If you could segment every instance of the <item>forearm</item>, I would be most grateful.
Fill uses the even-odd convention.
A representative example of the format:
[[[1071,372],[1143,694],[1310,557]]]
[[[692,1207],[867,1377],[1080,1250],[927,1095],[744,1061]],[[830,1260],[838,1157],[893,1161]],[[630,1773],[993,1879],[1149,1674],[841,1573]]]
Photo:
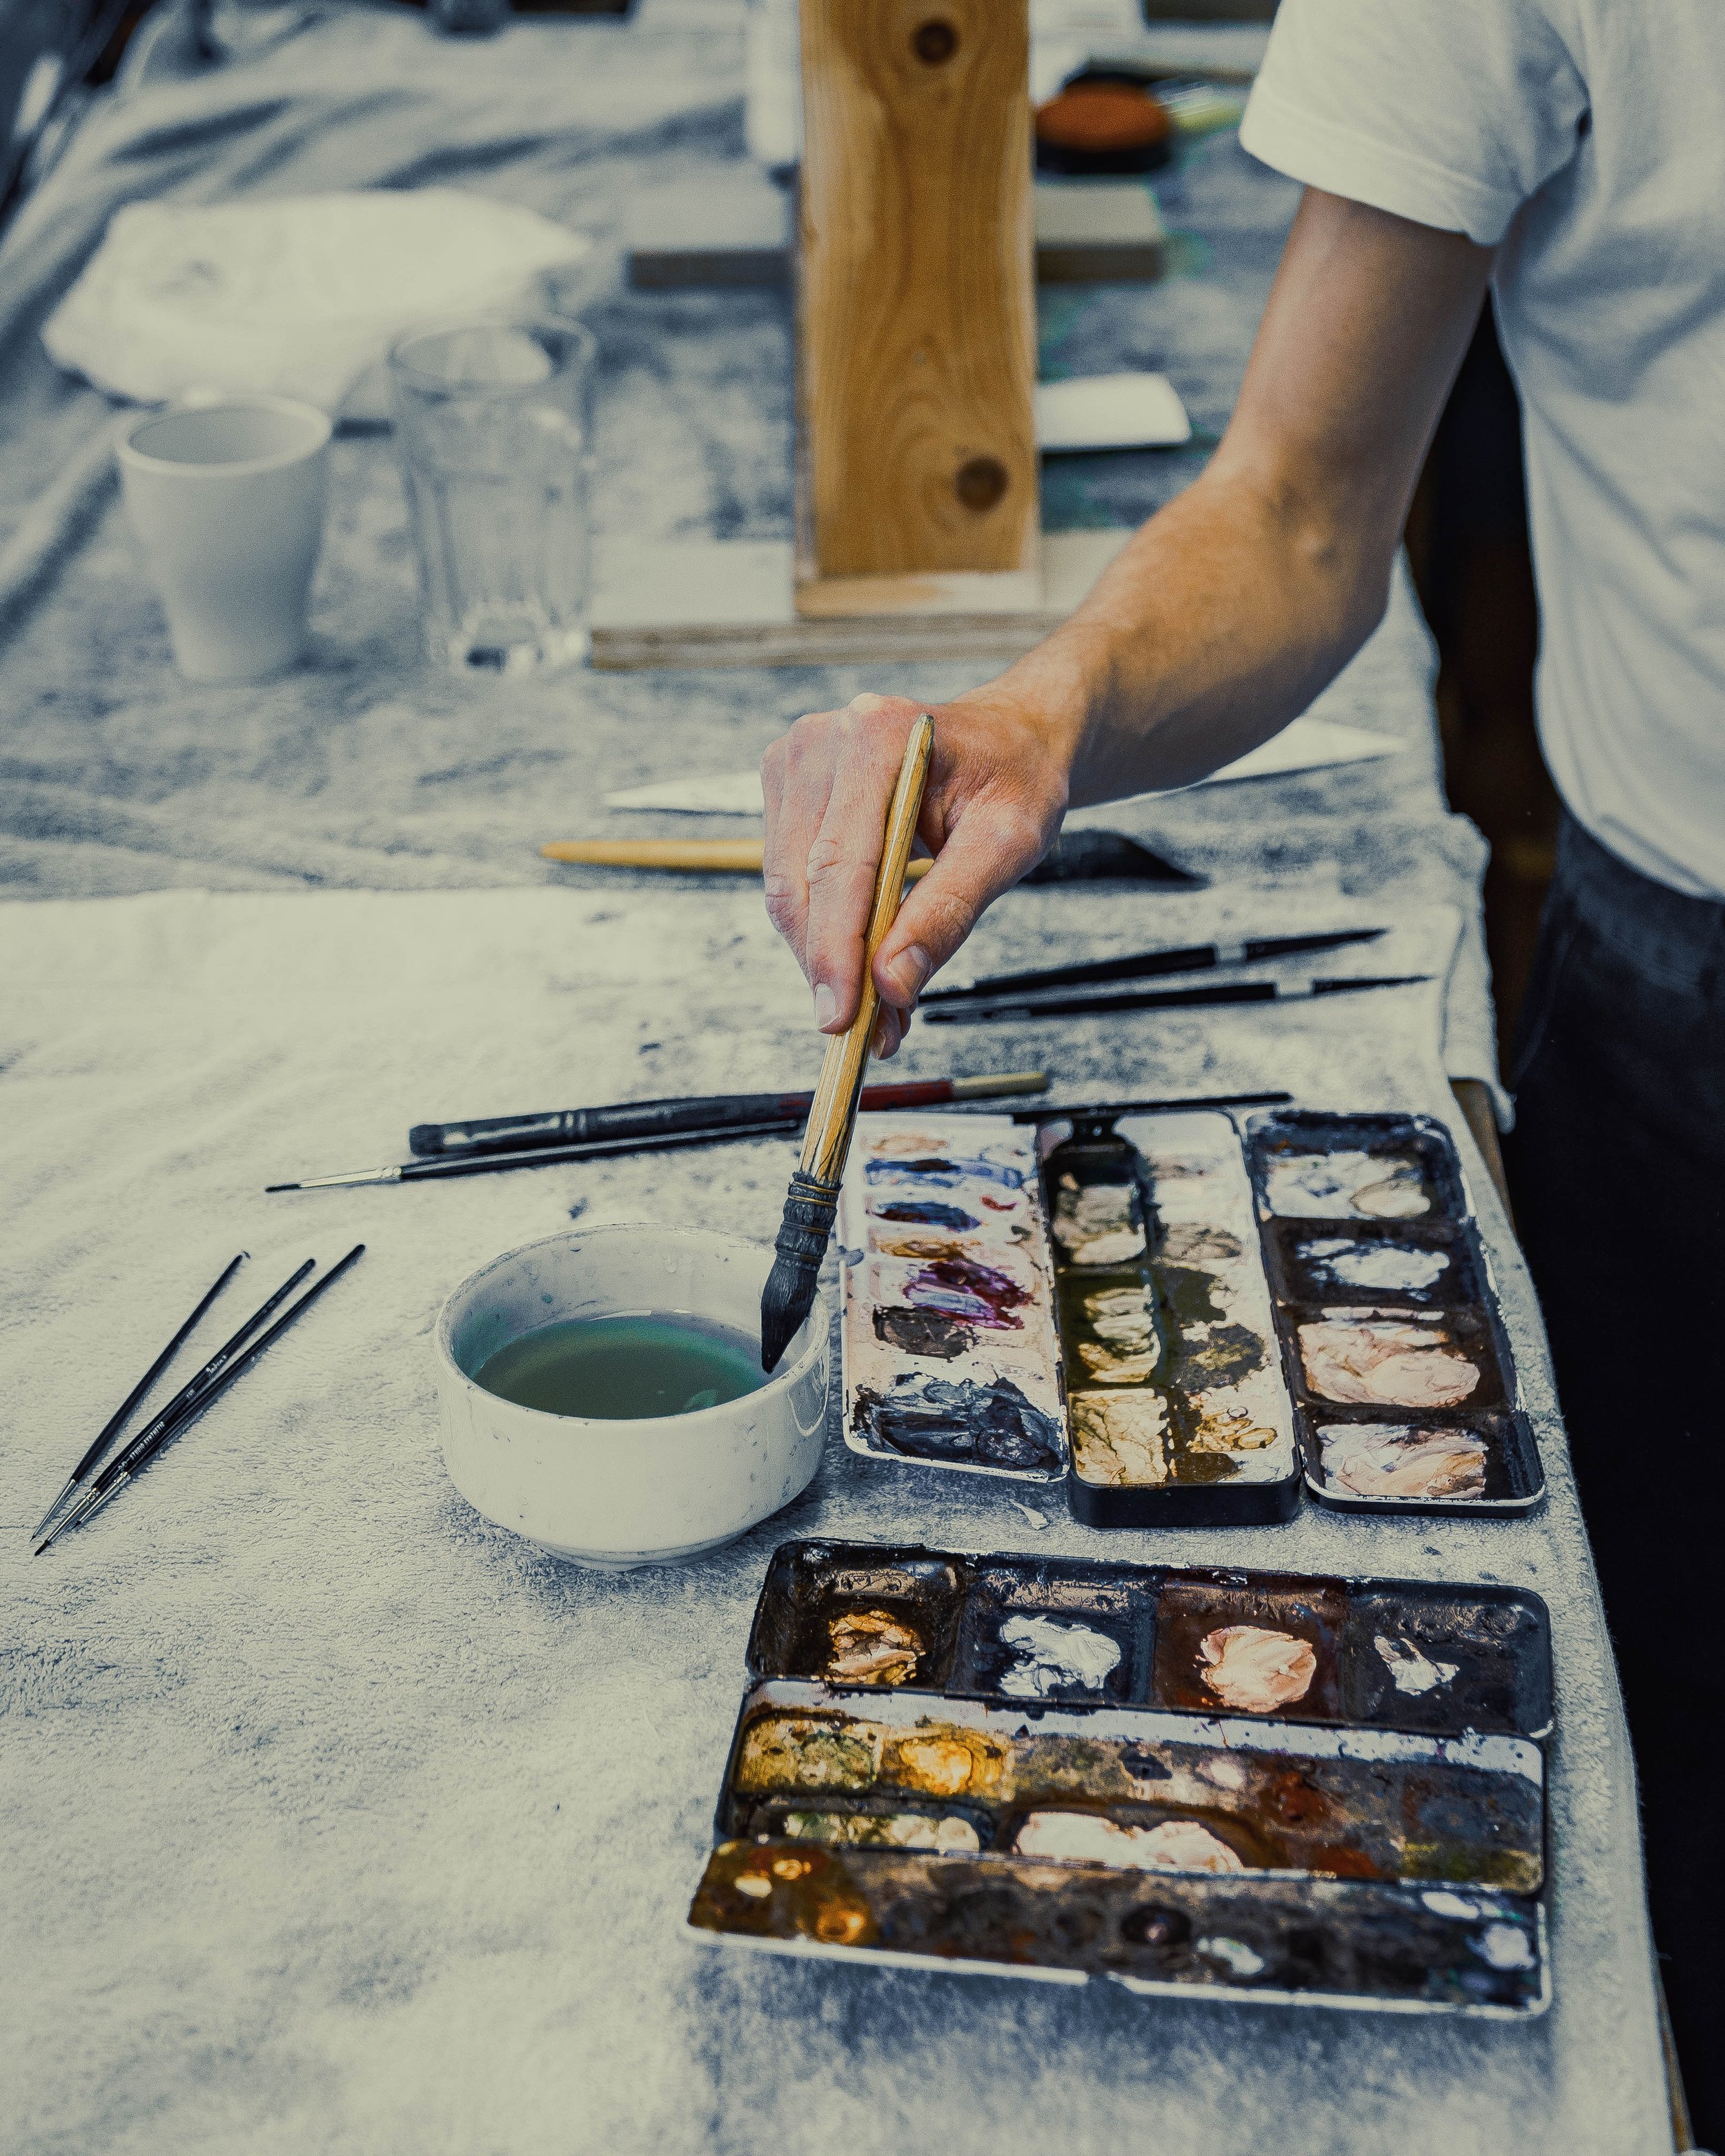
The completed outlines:
[[[1384,613],[1394,542],[1393,530],[1342,534],[1309,504],[1278,502],[1248,472],[1214,468],[1136,535],[1073,618],[988,690],[1039,711],[1067,769],[1071,806],[1191,783],[1271,737],[1305,707],[1357,651]]]

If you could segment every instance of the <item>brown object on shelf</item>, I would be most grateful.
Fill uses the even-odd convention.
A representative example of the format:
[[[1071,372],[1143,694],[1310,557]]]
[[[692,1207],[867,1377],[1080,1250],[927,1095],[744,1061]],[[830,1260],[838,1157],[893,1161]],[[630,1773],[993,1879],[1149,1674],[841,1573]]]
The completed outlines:
[[[1124,75],[1099,71],[1080,75],[1035,112],[1034,130],[1039,169],[1075,174],[1147,172],[1166,165],[1173,157],[1173,123],[1165,108],[1144,84]]]
[[[976,579],[978,613],[998,591],[1008,606],[1035,603],[1040,531],[1034,403],[1035,337],[1028,80],[1028,0],[803,0],[801,36],[804,116],[798,274],[798,612],[823,615],[887,613],[927,604],[933,583],[956,575]]]

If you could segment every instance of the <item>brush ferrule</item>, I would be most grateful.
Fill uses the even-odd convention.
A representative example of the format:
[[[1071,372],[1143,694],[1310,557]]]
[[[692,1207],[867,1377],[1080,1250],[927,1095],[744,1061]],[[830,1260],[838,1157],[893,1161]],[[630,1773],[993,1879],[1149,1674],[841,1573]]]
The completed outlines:
[[[838,1186],[825,1183],[798,1168],[791,1177],[775,1247],[781,1255],[796,1264],[812,1266],[817,1273],[824,1260],[834,1222],[839,1194]]]

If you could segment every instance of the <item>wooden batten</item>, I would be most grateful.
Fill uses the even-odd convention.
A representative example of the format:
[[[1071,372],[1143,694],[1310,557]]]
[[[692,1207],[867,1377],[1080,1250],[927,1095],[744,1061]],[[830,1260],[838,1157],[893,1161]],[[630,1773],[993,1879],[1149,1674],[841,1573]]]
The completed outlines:
[[[798,611],[824,617],[924,610],[943,578],[962,578],[963,611],[1015,614],[1034,604],[1040,526],[1034,428],[1035,334],[1028,68],[1028,0],[801,0],[804,126],[798,244]],[[959,594],[948,588],[934,603],[951,608]]]

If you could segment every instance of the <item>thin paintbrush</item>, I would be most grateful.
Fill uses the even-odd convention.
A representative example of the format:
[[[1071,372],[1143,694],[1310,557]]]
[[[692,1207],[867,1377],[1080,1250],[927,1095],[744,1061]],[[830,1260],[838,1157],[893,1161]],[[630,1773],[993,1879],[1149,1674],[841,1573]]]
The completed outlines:
[[[134,1409],[248,1255],[243,1251],[233,1259],[217,1278],[84,1453],[56,1497],[32,1532],[32,1538],[39,1536],[72,1494],[101,1462],[113,1438],[119,1433]]]
[[[1406,977],[1325,978],[1296,983],[1257,981],[1206,984],[1192,988],[1089,996],[1064,996],[985,1003],[963,1002],[937,1006],[922,1014],[930,1024],[964,1024],[1024,1021],[1051,1017],[1078,1017],[1155,1009],[1291,1001],[1421,983],[1432,977]]]
[[[307,1260],[244,1322],[197,1373],[95,1476],[76,1506],[63,1516],[36,1548],[37,1554],[86,1512],[93,1497],[111,1486],[126,1458],[172,1426],[177,1417],[191,1407],[227,1368],[244,1344],[314,1265],[314,1260]]]
[[[182,1433],[242,1372],[361,1256],[365,1246],[357,1244],[324,1276],[182,1406],[178,1412],[129,1445],[97,1479],[76,1507],[59,1522],[33,1553],[38,1555],[67,1529],[83,1524]],[[295,1284],[312,1265],[310,1260],[286,1286]],[[273,1307],[288,1291],[285,1286],[265,1308]]]
[[[643,1137],[678,1131],[718,1131],[725,1127],[805,1117],[815,1097],[811,1091],[682,1097],[416,1126],[408,1133],[409,1149],[416,1157],[444,1158]],[[1032,1071],[874,1085],[865,1088],[860,1104],[865,1110],[899,1110],[1007,1095],[1037,1093],[1047,1090],[1047,1074]]]
[[[608,1158],[624,1155],[793,1133],[801,1118],[782,1116],[766,1122],[529,1152],[483,1153],[444,1160],[434,1158],[335,1173],[265,1187],[265,1194],[308,1189],[407,1183],[498,1172],[520,1168]]]
[[[957,984],[937,986],[923,992],[922,1007],[963,999],[983,998],[1141,979],[1168,974],[1204,970],[1330,950],[1380,937],[1389,932],[1383,927],[1357,927],[1353,929],[1255,938],[1237,942],[1163,949],[980,978]]]
[[[899,911],[932,750],[934,721],[925,712],[912,728],[887,816],[866,934],[859,1009],[847,1030],[829,1042],[797,1171],[792,1176],[776,1245],[778,1255],[763,1291],[762,1306],[762,1360],[763,1370],[773,1372],[812,1306],[835,1211],[879,1008],[879,994],[872,977],[872,961]]]

